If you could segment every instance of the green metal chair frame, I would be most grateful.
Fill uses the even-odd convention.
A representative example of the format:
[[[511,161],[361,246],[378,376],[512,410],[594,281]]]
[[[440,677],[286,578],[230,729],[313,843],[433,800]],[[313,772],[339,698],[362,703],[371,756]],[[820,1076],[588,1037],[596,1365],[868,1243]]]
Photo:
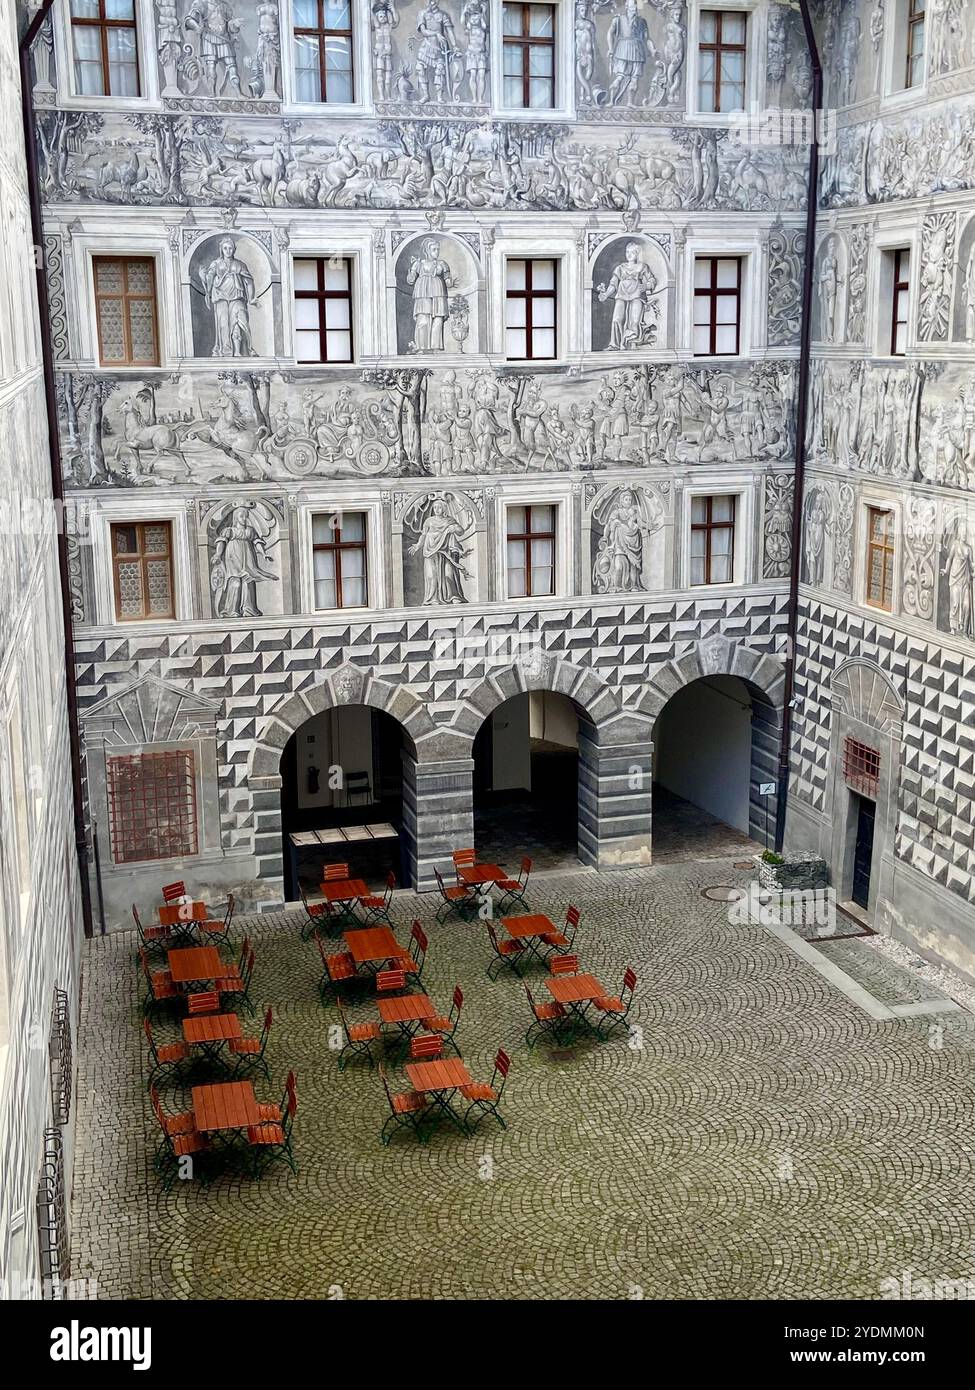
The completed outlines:
[[[517,967],[516,962],[524,956],[526,948],[521,942],[506,939],[503,943],[499,940],[496,929],[491,921],[486,924],[490,941],[496,957],[487,967],[487,976],[493,981],[497,980],[497,975],[491,972],[497,970],[499,965],[504,965],[516,976],[520,979],[522,974]]]
[[[380,1062],[379,1071],[390,1109],[390,1115],[383,1125],[380,1137],[384,1147],[388,1146],[393,1133],[404,1126],[412,1129],[421,1143],[427,1142],[421,1128],[422,1118],[429,1106],[425,1093],[412,1090],[394,1094],[390,1089],[384,1065]],[[397,1097],[409,1098],[413,1109],[396,1111],[395,1102]],[[393,1130],[387,1134],[390,1124],[394,1126]]]
[[[350,1052],[356,1056],[365,1056],[371,1068],[374,1064],[372,1045],[381,1039],[381,1028],[379,1024],[370,1023],[350,1025],[341,999],[336,997],[336,1004],[346,1040],[345,1044],[339,1053],[338,1064],[339,1071],[344,1070],[346,1054]],[[353,1037],[353,1029],[361,1029],[359,1037]]]
[[[544,1033],[552,1033],[557,1039],[567,1021],[568,1015],[563,1005],[554,1001],[550,1004],[537,1004],[529,987],[525,983],[525,990],[533,1016],[533,1021],[524,1035],[529,1048],[533,1048],[539,1037]],[[537,1033],[531,1037],[537,1028]]]
[[[516,902],[523,908],[529,908],[526,897],[527,888],[533,865],[533,860],[527,856],[522,856],[518,878],[502,880],[497,886],[502,891],[497,910],[499,916],[507,915],[511,905]]]
[[[510,1068],[510,1058],[503,1048],[499,1048],[494,1060],[494,1070],[490,1084],[490,1088],[494,1094],[493,1100],[483,1097],[474,1099],[464,1114],[464,1126],[468,1126],[469,1118],[473,1110],[480,1107],[481,1111],[473,1125],[474,1130],[487,1113],[492,1114],[502,1128],[506,1129],[506,1124],[498,1110]],[[478,1089],[478,1083],[471,1087],[460,1087],[460,1094]],[[497,1079],[500,1073],[501,1085],[497,1086]]]
[[[273,1009],[269,1005],[266,1010],[261,1034],[259,1040],[259,1051],[243,1051],[235,1047],[235,1042],[242,1043],[248,1042],[248,1039],[230,1040],[229,1051],[237,1059],[233,1071],[233,1076],[250,1074],[259,1068],[270,1082],[270,1073],[266,1058],[266,1052],[270,1033],[273,1023]]]
[[[603,1009],[604,1018],[596,1027],[596,1031],[601,1038],[606,1039],[614,1028],[625,1025],[632,1006],[637,980],[636,975],[631,966],[624,971],[623,983],[619,997],[624,1006],[622,1012]]]

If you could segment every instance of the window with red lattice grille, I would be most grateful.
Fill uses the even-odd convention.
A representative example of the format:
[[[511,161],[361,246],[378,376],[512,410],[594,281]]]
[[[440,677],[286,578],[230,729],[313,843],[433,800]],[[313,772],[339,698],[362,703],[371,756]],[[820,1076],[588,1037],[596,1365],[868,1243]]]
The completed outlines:
[[[198,841],[194,754],[189,749],[112,757],[107,760],[107,772],[112,852],[115,863],[168,859],[198,853]]]
[[[844,775],[847,782],[853,789],[869,797],[876,797],[880,771],[880,751],[848,736],[844,744]]]

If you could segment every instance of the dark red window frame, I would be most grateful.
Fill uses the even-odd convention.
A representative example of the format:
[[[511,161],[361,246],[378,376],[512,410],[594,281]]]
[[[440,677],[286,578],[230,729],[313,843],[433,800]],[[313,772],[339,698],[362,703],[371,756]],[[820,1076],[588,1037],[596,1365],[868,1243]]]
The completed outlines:
[[[319,327],[319,356],[315,358],[295,358],[301,364],[318,362],[350,363],[354,361],[355,342],[352,308],[353,286],[353,266],[350,258],[334,258],[343,260],[347,269],[347,290],[330,290],[325,288],[325,275],[329,257],[302,256],[295,259],[316,263],[317,290],[294,289],[295,300],[317,300]],[[346,300],[349,307],[349,356],[344,358],[328,358],[327,350],[326,304],[327,300]]]
[[[736,356],[740,354],[741,340],[742,268],[744,258],[740,256],[702,256],[696,258],[697,263],[706,262],[710,264],[710,285],[705,287],[694,287],[695,300],[699,297],[709,300],[708,325],[692,325],[692,336],[696,327],[709,327],[709,350],[707,354],[694,354],[698,356]],[[735,348],[733,353],[717,353],[717,330],[719,326],[726,327],[731,325],[719,325],[717,319],[718,299],[733,297],[736,305],[735,330]],[[737,278],[735,287],[718,287],[718,264],[722,261],[734,261],[737,267]]]
[[[524,506],[526,530],[520,533],[510,530],[511,509],[509,508],[506,527],[506,541],[525,541],[525,594],[517,597],[551,596],[555,593],[556,579],[556,555],[555,546],[556,534],[554,518],[557,514],[555,504],[529,504]],[[532,585],[533,562],[532,555],[534,542],[547,540],[552,542],[551,561],[546,563],[545,567],[551,570],[551,588],[543,594],[535,595]],[[551,506],[553,518],[553,525],[551,530],[538,530],[533,527],[533,513],[536,506]],[[505,565],[509,574],[512,567]]]
[[[737,517],[737,496],[727,494],[707,495],[704,499],[699,496],[693,498],[691,502],[704,500],[706,504],[706,514],[704,522],[691,522],[691,531],[705,532],[704,577],[699,584],[734,583],[734,561],[735,529]],[[726,557],[729,561],[730,577],[725,580],[712,580],[712,537],[715,531],[726,530],[730,532],[731,543]],[[713,503],[719,495],[722,501],[726,500],[730,501],[730,519],[714,521],[713,516]]]
[[[699,52],[714,53],[715,63],[714,97],[713,114],[721,114],[721,77],[722,57],[724,53],[734,53],[747,54],[747,40],[748,18],[746,11],[729,11],[719,10],[703,10],[701,15],[707,14],[715,16],[715,42],[699,41]],[[723,20],[725,15],[732,15],[736,18],[743,20],[746,34],[746,41],[742,43],[723,41]],[[745,73],[743,64],[743,83],[745,80]]]
[[[346,29],[327,28],[325,20],[325,0],[317,0],[318,23],[316,27],[294,27],[293,32],[296,37],[312,37],[318,39],[319,75],[320,100],[324,103],[328,103],[328,81],[326,59],[326,40],[330,37],[348,38],[351,66],[352,101],[356,100],[356,82],[352,19],[352,0],[349,4],[350,26]]]
[[[106,15],[105,0],[98,0],[99,17],[79,17],[74,15],[73,8],[69,3],[69,16],[72,27],[97,28],[99,32],[101,56],[103,95],[108,96],[115,95],[111,88],[111,68],[108,47],[108,30],[115,28],[124,28],[131,29],[135,36],[136,87],[137,95],[141,96],[141,72],[136,13],[138,0],[133,0],[132,9],[132,19],[113,19]],[[72,61],[77,57],[72,35]]]
[[[342,553],[357,549],[362,551],[363,559],[363,569],[362,578],[365,603],[349,605],[353,607],[363,607],[368,605],[368,525],[364,514],[363,540],[343,541],[341,537],[341,529],[338,525],[332,529],[331,533],[334,539],[330,541],[313,541],[313,552],[321,551],[334,553],[335,559],[336,608],[344,608],[342,581]]]
[[[556,70],[555,39],[557,18],[555,5],[548,4],[514,3],[510,0],[506,0],[504,10],[517,9],[521,10],[521,35],[503,34],[503,47],[516,47],[522,49],[522,107],[509,109],[546,110],[556,107]],[[530,99],[530,53],[533,46],[550,47],[553,51],[551,85],[552,96],[550,105],[546,107],[532,107]],[[530,34],[530,12],[534,9],[551,11],[552,36]]]

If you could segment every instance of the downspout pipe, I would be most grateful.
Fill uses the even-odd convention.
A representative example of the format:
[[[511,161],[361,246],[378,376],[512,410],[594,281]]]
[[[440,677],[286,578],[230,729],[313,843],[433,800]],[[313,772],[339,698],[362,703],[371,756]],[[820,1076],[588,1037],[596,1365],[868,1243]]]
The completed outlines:
[[[795,421],[795,460],[791,538],[791,560],[782,725],[779,759],[775,843],[776,851],[781,852],[784,839],[790,763],[797,635],[808,412],[809,407],[813,302],[820,144],[823,106],[823,73],[808,0],[798,0],[812,72],[813,138],[809,150],[805,244],[802,286],[800,344]]]
[[[73,798],[74,833],[78,860],[84,934],[89,938],[94,935],[83,795],[74,647],[68,569],[67,542],[64,521],[64,497],[54,362],[50,331],[49,298],[43,248],[43,229],[34,114],[31,96],[32,90],[31,47],[55,0],[43,0],[19,43],[19,57],[23,122],[32,235],[35,251],[36,281],[46,414],[48,426],[52,495],[57,515],[57,547],[63,621],[66,677],[66,699]]]

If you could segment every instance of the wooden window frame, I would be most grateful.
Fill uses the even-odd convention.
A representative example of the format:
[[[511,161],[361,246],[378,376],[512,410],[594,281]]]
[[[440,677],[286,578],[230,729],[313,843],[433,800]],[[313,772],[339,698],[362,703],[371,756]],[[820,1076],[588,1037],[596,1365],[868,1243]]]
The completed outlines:
[[[559,276],[559,260],[555,257],[534,257],[512,256],[505,260],[505,300],[518,299],[525,300],[525,325],[526,357],[509,357],[507,353],[507,334],[510,329],[505,314],[505,357],[507,361],[557,361],[559,356],[559,305],[558,298]],[[537,299],[551,299],[554,303],[553,325],[539,325],[546,330],[551,327],[554,340],[554,352],[549,356],[535,356],[533,352],[533,302]],[[553,288],[549,290],[538,290],[533,287],[533,267],[536,261],[549,261],[553,266]],[[507,284],[508,265],[519,261],[525,265],[525,289],[512,291]]]
[[[730,114],[722,111],[721,104],[721,61],[723,53],[741,53],[743,57],[743,93],[742,110],[747,108],[747,76],[748,11],[717,9],[706,7],[700,11],[699,24],[705,15],[716,15],[716,37],[714,42],[705,41],[699,37],[698,52],[697,104],[700,114]],[[705,110],[701,105],[700,92],[701,88],[700,67],[700,56],[704,53],[713,53],[715,57],[714,104],[710,110]],[[723,17],[729,14],[744,20],[745,41],[741,43],[724,43],[722,35]]]
[[[557,109],[557,49],[556,45],[558,17],[556,4],[546,3],[534,3],[530,0],[502,0],[501,26],[502,30],[502,94],[506,78],[504,72],[504,51],[508,46],[522,50],[522,105],[518,107],[503,105],[503,109],[514,110],[541,111]],[[544,107],[535,107],[530,104],[530,51],[533,46],[552,48],[551,104]],[[552,33],[551,37],[530,34],[530,13],[531,9],[548,9],[552,16]],[[517,8],[521,11],[521,35],[504,34],[504,10]]]
[[[330,37],[348,38],[349,42],[349,50],[351,62],[351,102],[333,103],[337,105],[348,105],[356,101],[356,75],[353,0],[349,0],[349,14],[350,24],[348,29],[325,28],[325,0],[316,0],[318,19],[318,27],[292,25],[293,38],[304,37],[312,37],[318,39],[319,79],[319,104],[328,104],[328,71],[326,63],[326,39]]]
[[[707,353],[692,352],[694,357],[737,357],[741,354],[742,296],[744,255],[707,254],[694,256],[695,280],[697,263],[710,262],[710,284],[706,287],[692,286],[695,304],[699,297],[709,299],[709,320],[707,325],[693,323],[696,316],[692,314],[692,347],[696,328],[709,327],[709,349]],[[735,337],[735,348],[733,353],[719,353],[716,346],[718,327],[730,327],[726,324],[719,325],[717,321],[718,298],[729,298],[733,296],[736,304]],[[718,265],[719,261],[734,261],[737,266],[737,278],[735,287],[719,287],[717,283],[718,277]]]
[[[196,779],[196,756],[192,749],[152,751],[125,755],[112,755],[106,758],[106,784],[109,808],[109,826],[112,857],[115,865],[166,861],[199,853],[199,824]],[[125,845],[141,835],[141,843],[136,848],[149,849],[146,839],[148,827],[161,808],[175,812],[181,843],[178,849],[168,848],[168,853],[125,854]],[[161,786],[165,795],[162,800],[156,795],[147,795],[146,778],[140,785],[138,797],[122,797],[120,782],[123,769],[137,763],[142,767],[147,762],[160,769],[161,777],[157,774],[152,779],[153,792]],[[189,795],[176,799],[167,795],[171,778],[187,789]],[[167,816],[167,825],[173,822]],[[141,811],[141,826],[138,818]]]
[[[513,503],[508,506],[505,519],[505,573],[507,598],[554,597],[556,592],[557,578],[557,527],[558,507],[557,503],[539,503],[527,504]],[[549,566],[552,576],[552,588],[545,593],[536,595],[532,587],[532,575],[533,571],[532,554],[534,542],[547,540],[552,541],[552,558]],[[507,544],[512,541],[525,541],[525,594],[515,596],[508,593],[508,577],[512,568],[508,562]],[[553,516],[552,529],[545,531],[535,530],[532,525],[532,514],[536,507],[551,507]],[[510,528],[511,511],[517,506],[524,508],[526,519],[526,531],[514,533]]]
[[[907,18],[905,85],[905,90],[912,90],[921,83],[915,82],[912,76],[912,69],[916,57],[915,48],[919,28],[923,38],[925,38],[926,16],[926,0],[907,0]]]
[[[896,554],[896,538],[891,534],[895,518],[895,512],[891,508],[867,506],[866,566],[864,595],[866,605],[887,613],[894,613],[894,585]],[[880,599],[871,597],[871,586],[874,556],[878,552],[881,556]],[[873,522],[875,515],[886,518],[883,540],[875,540]],[[890,604],[884,603],[884,594],[888,586],[889,579]]]
[[[125,256],[97,255],[92,258],[93,285],[95,298],[96,322],[100,365],[109,368],[132,366],[160,366],[157,281],[155,259],[152,255],[129,255]],[[128,305],[136,301],[149,301],[152,306],[152,329],[154,353],[152,359],[137,359],[132,354],[132,339]],[[121,300],[123,333],[126,353],[125,359],[108,359],[105,355],[102,328],[102,301]],[[112,291],[100,291],[98,287],[98,273],[99,265],[117,264],[122,268],[123,288],[120,293]],[[150,267],[151,292],[131,292],[128,287],[128,266],[135,263],[146,264]]]
[[[353,261],[351,257],[333,257],[294,255],[293,261],[312,261],[316,264],[317,290],[304,290],[294,289],[294,300],[317,300],[318,310],[319,358],[298,358],[296,345],[296,362],[300,365],[320,363],[348,364],[355,362],[355,347],[353,305]],[[327,353],[326,300],[347,300],[349,307],[349,327],[350,355],[346,358],[328,358]],[[325,271],[329,260],[342,261],[347,269],[348,290],[329,290],[325,288]]]
[[[688,574],[690,587],[702,587],[708,585],[735,583],[735,565],[736,529],[738,517],[738,498],[736,494],[719,493],[692,495],[690,530],[692,534],[696,531],[705,532],[704,579],[695,582]],[[712,534],[719,530],[726,530],[730,532],[731,545],[727,555],[730,561],[730,578],[718,581],[712,578]],[[717,498],[730,500],[731,518],[727,521],[713,521],[713,503]],[[694,522],[693,517],[693,504],[702,500],[706,502],[706,516],[704,522]],[[689,565],[693,565],[695,557],[689,553],[688,559]]]
[[[910,266],[911,247],[902,247],[892,251],[892,286],[890,355],[900,357],[906,356],[909,324],[910,273],[908,268],[907,278],[902,278],[902,258],[907,255]],[[898,329],[902,324],[904,328],[904,349],[898,352],[897,345]],[[903,300],[904,318],[899,318],[899,312]]]
[[[101,66],[104,92],[98,95],[108,97],[119,94],[111,90],[111,66],[108,48],[108,30],[113,29],[131,29],[135,37],[136,96],[142,97],[141,62],[139,50],[139,35],[137,14],[138,0],[132,0],[133,16],[131,20],[109,18],[105,12],[105,0],[98,0],[99,17],[75,17],[70,0],[68,6],[68,17],[70,22],[72,71],[78,59],[74,39],[74,28],[95,28],[99,29]]]
[[[312,595],[314,600],[316,582],[314,570],[314,554],[319,551],[330,552],[335,555],[335,572],[336,602],[334,609],[353,609],[369,607],[369,514],[362,510],[363,522],[363,539],[354,541],[342,541],[340,527],[332,528],[333,541],[314,541],[314,522],[316,517],[323,516],[328,518],[329,512],[317,512],[312,514]],[[363,581],[365,600],[363,604],[346,605],[343,601],[342,574],[342,553],[359,548],[363,554]],[[316,603],[315,612],[333,612],[333,608],[318,608]]]
[[[148,622],[172,620],[176,618],[176,601],[173,547],[174,530],[172,521],[166,517],[158,520],[138,521],[111,521],[110,526],[110,541],[115,617],[116,622]],[[148,613],[148,582],[147,561],[168,558],[171,602],[169,613]],[[140,565],[143,599],[143,612],[138,615],[123,615],[121,611],[121,596],[119,576],[120,564],[130,564],[137,560]],[[168,554],[164,556],[162,552],[145,550],[144,532],[147,527],[166,527],[168,535]],[[137,534],[137,552],[121,555],[116,554],[115,532],[122,529],[135,529]]]

